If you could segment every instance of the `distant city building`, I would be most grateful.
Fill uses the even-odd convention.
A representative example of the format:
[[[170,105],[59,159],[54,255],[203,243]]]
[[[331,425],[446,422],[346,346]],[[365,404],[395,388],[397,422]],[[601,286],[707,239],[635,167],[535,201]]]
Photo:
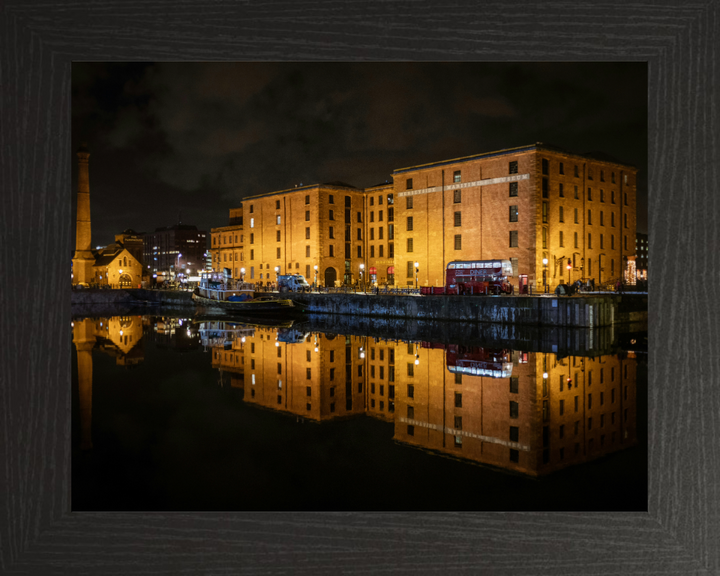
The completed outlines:
[[[637,272],[637,278],[640,280],[648,280],[648,257],[649,239],[648,234],[638,233],[636,235]]]
[[[195,225],[189,225],[178,224],[173,226],[158,228],[152,233],[144,234],[144,260],[146,269],[152,273],[165,272],[195,276],[205,268],[205,253],[207,249],[207,235],[205,231],[199,231]]]
[[[575,154],[542,143],[394,170],[391,181],[362,190],[340,182],[302,186],[243,199],[241,206],[231,210],[229,226],[211,229],[214,271],[229,268],[237,278],[245,267],[245,281],[274,282],[276,274],[301,273],[314,283],[316,266],[319,285],[355,284],[361,279],[382,285],[419,286],[444,286],[446,266],[452,261],[509,260],[512,264],[512,283],[534,291],[553,290],[558,284],[591,279],[597,284],[613,284],[620,278],[631,285],[636,280],[636,169],[601,153]]]

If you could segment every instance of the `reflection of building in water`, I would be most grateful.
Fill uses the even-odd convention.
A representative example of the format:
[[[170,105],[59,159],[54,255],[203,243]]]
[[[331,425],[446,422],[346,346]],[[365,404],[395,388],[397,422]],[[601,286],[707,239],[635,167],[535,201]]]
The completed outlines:
[[[281,341],[275,328],[259,328],[254,328],[254,334],[234,339],[230,347],[215,346],[212,350],[212,360],[213,366],[242,376],[245,401],[262,407],[291,413],[311,420],[322,421],[355,414],[361,414],[365,411],[363,358],[361,357],[362,337],[340,336],[329,334],[309,334],[299,341]]]
[[[570,357],[558,360],[554,354],[492,351],[467,352],[455,355],[467,369],[472,355],[476,375],[444,365],[443,350],[422,347],[414,351],[398,352],[397,395],[395,438],[399,441],[463,458],[528,474],[539,475],[570,465],[587,461],[634,444],[636,440],[636,364],[634,358],[607,357],[597,358]],[[447,350],[448,361],[454,354]],[[512,368],[507,362],[512,357]]]
[[[115,357],[117,364],[129,367],[137,364],[144,359],[143,349],[140,344],[143,333],[143,324],[140,316],[127,316],[97,319],[89,318],[72,321],[73,335],[73,342],[76,348],[78,364],[78,382],[81,428],[81,450],[92,448],[91,428],[92,418],[92,352],[95,347],[107,354]]]
[[[243,386],[245,402],[319,421],[360,414],[395,422],[395,440],[406,444],[531,475],[540,475],[574,464],[585,462],[636,443],[636,362],[634,356],[568,357],[558,359],[556,355],[454,345],[386,341],[367,337],[299,333],[297,338],[280,337],[276,328],[256,328],[233,339],[223,335],[212,349],[212,367],[232,373],[235,386]]]

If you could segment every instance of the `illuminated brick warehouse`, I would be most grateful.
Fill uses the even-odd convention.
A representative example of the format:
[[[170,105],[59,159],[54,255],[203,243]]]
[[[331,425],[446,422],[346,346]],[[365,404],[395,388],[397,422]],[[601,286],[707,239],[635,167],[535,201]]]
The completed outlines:
[[[230,226],[212,229],[213,270],[230,269],[236,278],[244,267],[246,281],[272,282],[278,273],[301,273],[311,282],[326,286],[364,282],[405,286],[444,286],[446,265],[457,260],[511,260],[513,269],[512,284],[525,284],[533,291],[551,290],[561,283],[592,280],[598,285],[611,284],[622,278],[625,283],[635,284],[636,192],[636,169],[600,153],[576,154],[540,143],[394,170],[391,181],[362,190],[343,183],[315,184],[247,198],[230,213]]]

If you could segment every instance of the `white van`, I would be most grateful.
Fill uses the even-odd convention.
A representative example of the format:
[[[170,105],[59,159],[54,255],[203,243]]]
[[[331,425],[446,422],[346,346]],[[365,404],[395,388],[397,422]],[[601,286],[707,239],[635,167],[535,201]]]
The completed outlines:
[[[310,286],[302,275],[298,274],[294,274],[292,275],[279,275],[277,283],[279,291],[286,287],[286,289],[293,292],[301,292],[310,291]]]

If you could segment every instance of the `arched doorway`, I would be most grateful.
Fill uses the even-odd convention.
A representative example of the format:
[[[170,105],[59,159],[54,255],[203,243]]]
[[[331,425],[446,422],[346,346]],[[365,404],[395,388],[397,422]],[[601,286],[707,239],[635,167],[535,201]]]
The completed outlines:
[[[337,271],[333,268],[326,268],[324,275],[324,282],[326,287],[335,287],[335,282],[337,278]]]
[[[119,279],[119,286],[122,288],[127,288],[131,287],[132,283],[132,281],[131,277],[127,274],[122,274]]]
[[[391,266],[387,268],[387,284],[390,285],[394,285],[394,268],[395,267]]]

